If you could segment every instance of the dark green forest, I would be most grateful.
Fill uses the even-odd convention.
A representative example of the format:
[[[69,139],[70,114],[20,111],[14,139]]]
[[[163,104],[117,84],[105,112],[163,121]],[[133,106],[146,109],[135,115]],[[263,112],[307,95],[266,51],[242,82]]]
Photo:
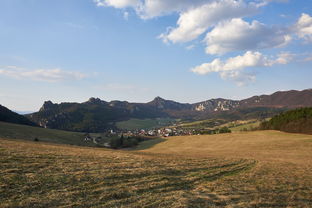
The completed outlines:
[[[11,123],[27,125],[36,126],[36,124],[32,122],[25,117],[16,113],[1,105],[0,106],[0,121]]]
[[[311,107],[309,108],[301,108],[293,110],[288,111],[275,116],[271,119],[268,121],[261,122],[260,129],[265,130],[277,130],[294,133],[301,133],[312,134],[312,109]]]

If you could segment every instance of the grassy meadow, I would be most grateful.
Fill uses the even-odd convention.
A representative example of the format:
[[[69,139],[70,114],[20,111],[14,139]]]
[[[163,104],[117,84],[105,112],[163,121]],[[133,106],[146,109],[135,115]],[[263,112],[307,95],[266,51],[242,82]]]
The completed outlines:
[[[312,207],[312,155],[312,136],[299,134],[290,134],[273,131],[256,131],[254,132],[242,132],[229,134],[171,137],[164,139],[143,142],[135,150],[119,151],[100,148],[82,147],[48,143],[7,139],[0,139],[0,207],[229,207]]]

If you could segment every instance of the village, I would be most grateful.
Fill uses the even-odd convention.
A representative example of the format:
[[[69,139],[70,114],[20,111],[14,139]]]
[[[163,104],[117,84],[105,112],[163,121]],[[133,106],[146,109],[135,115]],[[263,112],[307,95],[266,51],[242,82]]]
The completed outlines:
[[[102,133],[86,133],[84,140],[86,142],[90,142],[99,146],[110,148],[127,148],[132,147],[137,145],[141,142],[151,139],[162,138],[173,136],[199,135],[213,134],[226,133],[231,133],[231,130],[229,128],[225,127],[213,129],[187,129],[179,127],[164,127],[162,128],[149,129],[131,130],[112,130],[112,129]]]

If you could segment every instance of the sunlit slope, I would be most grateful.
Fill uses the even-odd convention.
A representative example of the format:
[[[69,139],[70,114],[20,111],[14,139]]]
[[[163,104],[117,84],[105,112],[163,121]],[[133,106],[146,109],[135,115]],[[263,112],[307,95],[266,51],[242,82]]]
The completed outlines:
[[[285,133],[277,131],[256,131],[252,132],[240,132],[228,134],[206,135],[190,136],[170,137],[163,142],[159,143],[148,149],[142,150],[147,152],[173,154],[196,156],[213,156],[247,158],[252,158],[263,161],[295,161],[301,163],[312,162],[312,136],[310,135]],[[307,161],[306,159],[311,159]]]
[[[174,156],[109,150],[94,148],[80,147],[11,140],[0,139],[0,207],[183,207],[200,206],[201,202],[197,201],[202,193],[211,193],[207,190],[200,193],[196,190],[223,178],[232,177],[250,170],[257,164],[254,160],[236,159],[224,159],[181,157]],[[212,204],[222,202],[218,200],[208,202]]]

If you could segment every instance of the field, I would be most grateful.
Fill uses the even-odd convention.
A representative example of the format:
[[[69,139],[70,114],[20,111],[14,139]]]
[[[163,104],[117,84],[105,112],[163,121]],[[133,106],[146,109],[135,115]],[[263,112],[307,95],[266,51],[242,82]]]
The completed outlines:
[[[241,131],[246,131],[254,129],[259,127],[259,126],[261,122],[257,120],[253,121],[252,121],[244,123],[237,125],[235,125],[229,129],[232,129],[230,130],[234,132]]]
[[[312,136],[282,133],[275,131],[255,131],[229,134],[173,137],[163,140],[142,142],[137,150],[125,151],[118,151],[87,147],[79,147],[64,145],[6,139],[0,139],[0,207],[229,207],[312,207],[312,155]]]
[[[206,120],[202,120],[190,122],[184,122],[178,125],[178,127],[181,127],[185,129],[212,129],[216,127],[226,123],[226,121],[221,119],[208,119]]]
[[[180,127],[184,129],[206,129],[210,130],[211,129],[215,129],[225,127],[227,127],[231,129],[231,131],[237,132],[238,131],[247,131],[259,127],[259,126],[261,122],[258,120],[254,119],[248,120],[244,120],[228,121],[220,119],[209,119],[207,120],[203,120],[191,122],[185,122],[178,125],[178,127]]]

